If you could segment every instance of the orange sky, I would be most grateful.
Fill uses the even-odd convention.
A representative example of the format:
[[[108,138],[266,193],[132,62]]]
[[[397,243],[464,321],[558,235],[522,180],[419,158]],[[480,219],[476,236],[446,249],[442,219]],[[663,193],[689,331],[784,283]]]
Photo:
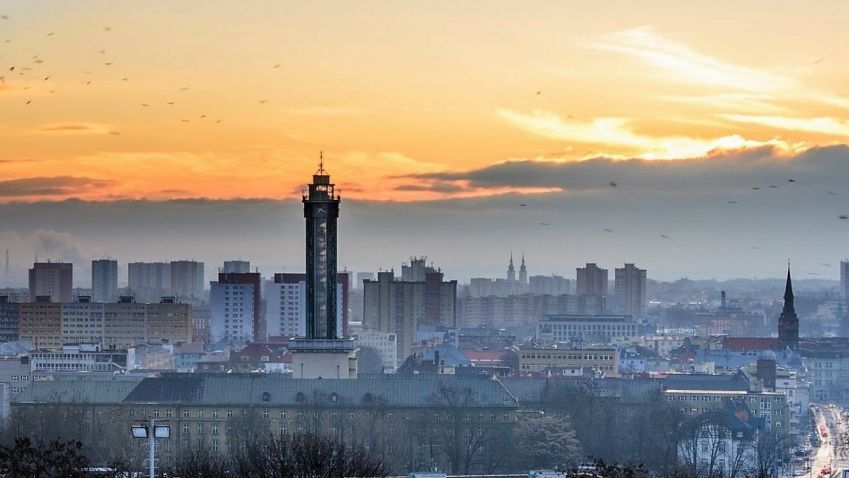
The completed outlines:
[[[449,194],[395,189],[416,182],[405,175],[478,168],[507,160],[575,161],[598,155],[671,159],[702,157],[718,150],[774,145],[781,151],[794,152],[816,145],[845,143],[849,137],[849,68],[847,62],[849,2],[750,1],[721,4],[713,1],[579,2],[416,1],[396,2],[285,2],[273,1],[165,2],[93,1],[77,2],[0,2],[0,86],[0,202],[78,197],[86,199],[208,197],[292,197],[315,169],[319,150],[325,149],[328,167],[346,197],[406,200],[504,193],[509,190],[467,188]],[[65,188],[36,187],[58,177],[65,181]]]

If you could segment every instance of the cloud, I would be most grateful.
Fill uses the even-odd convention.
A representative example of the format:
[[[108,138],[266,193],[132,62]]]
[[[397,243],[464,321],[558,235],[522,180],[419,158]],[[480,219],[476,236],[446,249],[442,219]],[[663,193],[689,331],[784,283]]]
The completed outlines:
[[[719,116],[725,119],[736,122],[750,124],[755,124],[775,128],[796,131],[802,131],[832,136],[849,136],[849,121],[844,121],[834,118],[828,117],[806,118],[798,118],[778,116],[752,115],[730,114],[721,114]]]
[[[810,149],[800,154],[790,154],[769,146],[679,161],[656,161],[641,159],[615,160],[608,158],[596,158],[583,161],[520,160],[508,161],[469,171],[432,173],[415,175],[409,179],[419,179],[419,188],[432,184],[439,190],[452,183],[473,188],[559,188],[567,193],[598,192],[614,194],[624,191],[659,194],[690,194],[707,193],[714,194],[753,193],[752,187],[767,189],[773,185],[788,188],[787,179],[795,179],[789,186],[794,191],[804,190],[822,194],[827,190],[843,189],[841,178],[849,177],[849,147],[843,145]],[[610,187],[610,182],[617,182],[617,188]]]
[[[79,195],[95,189],[113,185],[114,181],[84,177],[66,176],[56,176],[54,177],[32,177],[4,180],[0,180],[0,198],[23,198],[36,196],[63,196],[71,194]]]
[[[768,91],[785,90],[794,86],[792,81],[770,73],[753,68],[735,65],[701,53],[685,45],[658,34],[649,25],[607,35],[598,41],[589,44],[591,47],[623,53],[641,60],[653,67],[652,74],[668,79],[684,83],[761,93]]]
[[[69,123],[50,123],[41,125],[35,128],[35,131],[41,133],[79,134],[114,134],[115,130],[111,127],[107,125],[95,123],[87,123],[71,122]]]
[[[703,139],[680,136],[659,137],[635,133],[629,120],[624,118],[598,118],[588,122],[571,119],[565,119],[553,113],[538,109],[529,114],[503,109],[498,111],[498,115],[507,122],[525,131],[543,137],[565,141],[597,145],[608,151],[614,148],[620,148],[625,156],[629,155],[647,159],[672,159],[693,158],[708,155],[718,151],[761,147],[767,145],[777,146],[786,149],[798,149],[799,146],[777,140],[763,141],[750,140],[738,135],[731,135],[709,139]]]

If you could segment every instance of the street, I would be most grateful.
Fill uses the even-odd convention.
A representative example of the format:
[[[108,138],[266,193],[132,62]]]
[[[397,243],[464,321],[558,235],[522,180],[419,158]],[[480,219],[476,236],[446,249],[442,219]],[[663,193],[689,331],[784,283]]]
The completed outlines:
[[[849,450],[846,443],[847,436],[846,422],[841,408],[833,404],[827,404],[815,409],[816,428],[821,441],[813,458],[809,477],[826,476],[841,476],[842,471],[849,468]],[[824,470],[831,470],[831,474],[820,474]]]

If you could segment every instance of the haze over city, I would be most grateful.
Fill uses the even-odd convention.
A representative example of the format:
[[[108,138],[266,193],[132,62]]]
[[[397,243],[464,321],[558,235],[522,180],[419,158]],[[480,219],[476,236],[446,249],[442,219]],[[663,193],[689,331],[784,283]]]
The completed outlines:
[[[0,1],[0,476],[12,478],[217,478],[344,477],[470,478],[848,478],[849,472],[849,74],[849,2],[835,0],[645,1],[278,1],[132,2],[124,0]]]
[[[301,255],[289,232],[297,228],[301,179],[313,172],[321,149],[346,201],[339,260],[353,270],[393,267],[398,258],[415,252],[437,258],[452,275],[462,279],[499,272],[509,252],[524,253],[541,274],[572,270],[589,258],[608,265],[635,259],[652,269],[654,279],[780,277],[782,264],[792,257],[801,278],[836,279],[849,224],[839,219],[846,206],[847,69],[840,57],[848,38],[840,20],[849,7],[842,2],[751,2],[720,15],[712,2],[691,2],[673,9],[663,2],[588,7],[569,3],[432,5],[428,3],[295,5],[262,2],[132,6],[121,2],[58,3],[49,9],[27,2],[5,2],[0,26],[1,100],[0,236],[11,251],[13,275],[20,282],[31,258],[86,259],[107,254],[132,260],[162,260],[161,248],[212,263],[224,259],[236,239],[258,265],[298,269]]]

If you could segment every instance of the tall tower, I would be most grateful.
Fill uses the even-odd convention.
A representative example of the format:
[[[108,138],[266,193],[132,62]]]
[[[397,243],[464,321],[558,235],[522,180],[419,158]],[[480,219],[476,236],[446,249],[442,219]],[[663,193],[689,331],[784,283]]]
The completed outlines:
[[[516,275],[515,268],[514,266],[512,253],[510,254],[510,258],[509,265],[507,271],[507,280],[511,282],[515,282],[516,280]]]
[[[792,284],[789,265],[788,267],[784,298],[784,306],[781,314],[778,320],[778,345],[782,351],[788,347],[794,350],[797,349],[799,341],[799,322],[794,307],[794,297],[792,289]]]
[[[336,295],[337,257],[337,221],[339,213],[340,196],[335,194],[335,185],[331,183],[329,174],[324,170],[322,153],[318,170],[313,176],[313,183],[308,185],[309,191],[302,199],[306,224],[306,290],[307,296],[306,339],[336,339],[336,322],[337,318]]]
[[[306,227],[306,266],[305,289],[306,303],[305,338],[296,339],[290,342],[294,378],[357,378],[357,349],[352,338],[340,338],[337,333],[337,230],[340,196],[335,193],[335,187],[323,166],[323,153],[318,170],[313,176],[313,182],[308,185],[309,192],[302,197]]]
[[[528,285],[528,274],[525,262],[524,254],[522,254],[521,263],[519,273],[519,279],[520,285],[526,288]]]

